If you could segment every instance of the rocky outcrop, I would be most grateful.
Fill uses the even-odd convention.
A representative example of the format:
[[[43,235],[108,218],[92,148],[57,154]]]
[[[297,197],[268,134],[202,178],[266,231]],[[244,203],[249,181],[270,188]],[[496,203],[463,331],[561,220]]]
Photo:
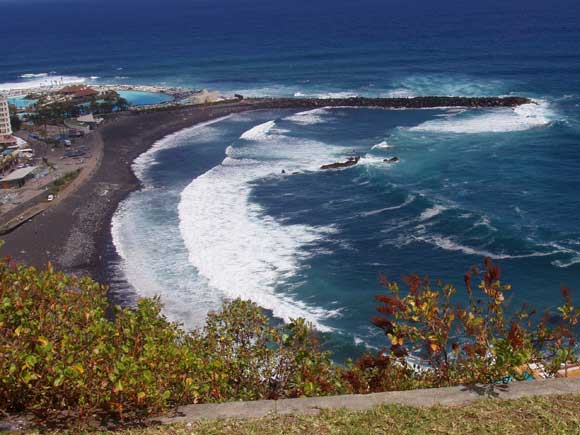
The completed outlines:
[[[338,162],[321,166],[321,170],[338,169],[348,167],[356,165],[359,161],[360,157],[356,156],[358,157],[352,157],[347,160],[348,161],[342,162]]]

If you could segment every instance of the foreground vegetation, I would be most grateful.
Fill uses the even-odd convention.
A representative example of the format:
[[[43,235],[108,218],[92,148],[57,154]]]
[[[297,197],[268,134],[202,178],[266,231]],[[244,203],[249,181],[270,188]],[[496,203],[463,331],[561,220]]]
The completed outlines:
[[[575,330],[580,314],[580,309],[573,305],[569,291],[563,291],[564,302],[558,313],[533,322],[533,311],[526,307],[508,316],[504,308],[505,294],[511,288],[500,282],[500,270],[487,260],[483,271],[471,270],[465,278],[469,303],[464,307],[455,300],[456,288],[416,277],[406,278],[408,289],[403,292],[396,283],[382,279],[387,294],[378,295],[379,315],[372,320],[386,335],[389,345],[377,354],[369,354],[343,367],[331,362],[329,353],[321,351],[316,335],[301,318],[286,325],[272,326],[267,317],[254,303],[238,300],[226,303],[220,311],[209,315],[205,327],[190,333],[163,317],[158,299],[142,299],[134,309],[117,308],[113,320],[107,318],[106,288],[87,278],[80,279],[54,271],[50,266],[42,272],[3,260],[0,264],[0,410],[9,413],[31,413],[41,424],[67,424],[71,421],[93,423],[112,418],[121,423],[135,422],[182,404],[358,393],[475,383],[491,383],[527,377],[526,363],[541,363],[549,375],[555,373],[563,363],[575,361]],[[407,362],[411,355],[424,361],[423,369],[419,370]]]
[[[377,435],[381,434],[420,435],[432,434],[449,435],[576,435],[580,432],[580,396],[538,397],[509,401],[484,400],[473,404],[459,407],[448,407],[418,408],[403,406],[382,406],[366,412],[326,411],[317,416],[275,416],[258,419],[205,421],[161,427],[152,427],[144,429],[134,429],[117,432],[118,435],[158,435],[283,434],[328,434]]]

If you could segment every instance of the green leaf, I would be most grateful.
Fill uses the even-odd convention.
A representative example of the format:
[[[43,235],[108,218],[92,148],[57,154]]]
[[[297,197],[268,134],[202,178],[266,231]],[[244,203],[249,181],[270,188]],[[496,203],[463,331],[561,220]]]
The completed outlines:
[[[63,384],[64,380],[65,380],[65,376],[63,375],[59,375],[55,380],[53,384],[56,387],[58,387]]]

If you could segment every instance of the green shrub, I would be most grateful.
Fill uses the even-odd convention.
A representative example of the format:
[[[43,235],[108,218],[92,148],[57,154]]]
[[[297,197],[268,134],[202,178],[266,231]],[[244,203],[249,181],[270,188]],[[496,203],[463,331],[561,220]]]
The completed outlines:
[[[234,398],[249,400],[320,395],[334,393],[340,390],[339,374],[336,367],[331,364],[327,353],[321,352],[315,334],[301,318],[287,325],[276,328],[269,326],[268,318],[251,302],[237,300],[226,305],[222,312],[209,314],[204,330],[197,336],[199,346],[203,351],[212,373],[212,378],[221,378],[222,382],[212,382],[213,387],[209,394],[212,400],[227,400]]]
[[[335,393],[340,385],[338,373],[326,354],[320,351],[313,333],[302,319],[282,327],[270,327],[267,318],[255,304],[238,300],[226,303],[220,312],[210,314],[205,329],[188,333],[160,314],[161,306],[158,299],[142,299],[135,309],[117,308],[114,321],[106,320],[106,288],[87,278],[80,279],[56,272],[51,268],[41,271],[1,261],[0,269],[0,409],[13,412],[28,411],[45,420],[51,421],[66,415],[83,418],[96,414],[109,415],[121,418],[133,418],[159,412],[180,404],[244,399],[249,400]]]
[[[575,349],[575,331],[580,315],[580,307],[574,306],[568,289],[563,289],[564,303],[558,310],[559,316],[552,317],[552,323],[547,318],[534,320],[535,311],[524,304],[521,310],[508,314],[505,307],[505,294],[511,290],[511,286],[500,282],[501,270],[486,258],[484,271],[474,268],[464,276],[468,302],[465,306],[455,300],[456,288],[439,282],[434,285],[427,279],[411,276],[406,278],[407,292],[401,292],[398,284],[383,277],[382,282],[389,294],[377,296],[379,316],[373,317],[373,323],[383,330],[390,343],[390,348],[382,352],[377,358],[391,358],[404,365],[409,355],[421,359],[423,364],[422,383],[433,386],[481,383],[488,384],[509,379],[527,379],[531,374],[528,365],[533,362],[543,367],[547,375],[555,375],[563,365],[576,362]],[[473,279],[479,279],[479,283],[474,291],[472,284]]]

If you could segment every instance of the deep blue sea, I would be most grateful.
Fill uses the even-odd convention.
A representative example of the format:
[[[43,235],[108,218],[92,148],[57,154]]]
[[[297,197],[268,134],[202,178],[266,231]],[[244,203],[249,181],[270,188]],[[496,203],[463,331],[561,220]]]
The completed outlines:
[[[298,0],[289,2],[254,0],[170,1],[0,1],[0,89],[54,81],[68,82],[177,85],[250,95],[313,96],[520,95],[534,98],[538,103],[513,109],[471,110],[418,110],[322,109],[308,112],[264,111],[231,116],[168,136],[136,161],[133,168],[145,186],[122,204],[112,224],[113,240],[122,260],[111,267],[143,295],[161,294],[167,316],[191,326],[202,324],[206,311],[217,308],[224,298],[241,297],[252,299],[279,318],[306,317],[329,336],[337,353],[347,355],[364,346],[381,346],[382,340],[370,325],[380,272],[394,279],[413,272],[461,285],[464,272],[488,255],[501,266],[505,280],[513,284],[512,306],[528,301],[542,310],[556,306],[563,283],[580,293],[580,2],[571,0],[529,1]],[[363,156],[358,166],[338,171],[319,171],[320,165],[344,159],[354,152]],[[383,158],[397,156],[401,163],[386,166]]]

